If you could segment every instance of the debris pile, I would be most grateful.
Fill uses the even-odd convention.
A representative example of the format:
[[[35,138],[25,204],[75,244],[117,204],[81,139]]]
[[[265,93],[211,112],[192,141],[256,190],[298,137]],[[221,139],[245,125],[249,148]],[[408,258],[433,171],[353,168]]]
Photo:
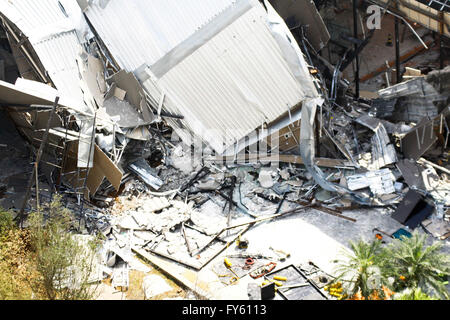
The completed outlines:
[[[169,27],[161,17],[153,28],[139,19],[146,15],[163,17],[175,12],[136,1],[77,1],[51,1],[45,6],[56,6],[55,20],[70,24],[71,31],[57,29],[36,34],[23,22],[34,18],[28,12],[18,10],[15,3],[0,4],[1,19],[9,44],[27,55],[33,77],[27,77],[23,67],[18,67],[19,78],[11,83],[0,81],[0,102],[32,151],[33,168],[15,172],[0,181],[1,205],[17,211],[17,220],[24,221],[28,212],[38,207],[56,192],[64,194],[67,207],[77,213],[80,220],[79,233],[90,234],[101,232],[106,238],[99,263],[99,281],[110,276],[114,287],[129,287],[128,269],[148,270],[133,254],[143,252],[160,257],[198,271],[209,265],[224,285],[230,285],[247,276],[264,281],[259,298],[275,297],[275,290],[283,299],[324,299],[340,296],[339,288],[331,288],[328,295],[323,289],[331,278],[315,265],[287,265],[290,255],[281,250],[251,251],[245,233],[257,225],[313,209],[321,214],[354,223],[358,220],[345,213],[355,209],[381,208],[410,231],[420,226],[435,237],[445,241],[450,233],[449,94],[450,67],[423,74],[417,73],[401,82],[373,91],[375,98],[362,98],[344,77],[343,71],[361,52],[362,46],[352,52],[350,47],[334,67],[320,52],[334,38],[312,1],[288,10],[276,1],[250,1],[224,1],[221,10],[208,5],[204,13],[188,20],[183,28]],[[12,201],[18,191],[14,186],[17,173],[22,177],[20,201]],[[74,49],[67,53],[58,51],[60,36]],[[218,258],[227,248],[235,244],[238,252]],[[305,13],[309,23],[317,22],[318,29],[307,28]],[[131,13],[137,18],[132,20],[116,18]],[[184,13],[176,10],[176,17],[183,21]],[[171,0],[167,7],[184,6]],[[133,36],[134,30],[142,30],[141,37]],[[301,21],[301,27],[293,28],[293,21]],[[146,297],[159,294],[146,289]],[[52,49],[58,61],[50,60]],[[197,8],[201,1],[194,1],[193,8]]]

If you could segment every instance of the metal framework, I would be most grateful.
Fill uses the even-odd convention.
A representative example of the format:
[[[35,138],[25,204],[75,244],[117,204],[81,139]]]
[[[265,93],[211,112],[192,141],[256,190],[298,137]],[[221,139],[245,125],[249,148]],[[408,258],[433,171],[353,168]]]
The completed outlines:
[[[441,1],[435,0],[415,0],[430,7],[434,9],[439,11],[450,12],[450,0],[439,0]]]
[[[38,210],[43,203],[50,201],[55,193],[71,196],[77,198],[77,208],[73,211],[78,212],[80,220],[84,218],[84,205],[86,201],[86,195],[88,195],[87,180],[90,168],[88,167],[82,168],[77,166],[72,170],[68,164],[77,162],[76,144],[82,139],[89,139],[89,160],[91,157],[92,147],[95,142],[95,132],[90,136],[83,136],[77,122],[76,118],[66,110],[58,108],[58,98],[57,98],[49,116],[47,126],[41,139],[36,136],[32,138],[40,145],[28,184],[26,192],[18,218],[21,226],[26,218],[26,212],[31,211],[29,199],[35,192],[36,202],[36,207]],[[40,166],[50,168],[50,173],[47,177],[49,188],[47,193],[39,185],[39,171]],[[51,128],[51,124],[52,120],[56,115],[60,117],[64,126],[60,128]],[[49,137],[57,138],[58,142],[56,142]],[[44,130],[35,130],[35,134]],[[65,202],[65,206],[68,207],[69,202]],[[95,124],[92,129],[95,130]]]

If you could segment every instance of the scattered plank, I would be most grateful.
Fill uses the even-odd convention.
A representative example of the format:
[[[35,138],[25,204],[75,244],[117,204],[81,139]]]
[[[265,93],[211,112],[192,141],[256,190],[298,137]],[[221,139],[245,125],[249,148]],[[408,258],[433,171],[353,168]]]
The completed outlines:
[[[247,155],[225,156],[216,156],[210,157],[205,159],[205,161],[214,162],[243,162],[247,163],[262,162],[280,162],[284,163],[305,164],[301,156],[295,155],[286,155],[278,154],[274,155],[246,154]],[[347,160],[343,159],[317,158],[315,160],[316,164],[320,167],[339,168],[346,168],[351,169],[355,168],[353,164]]]

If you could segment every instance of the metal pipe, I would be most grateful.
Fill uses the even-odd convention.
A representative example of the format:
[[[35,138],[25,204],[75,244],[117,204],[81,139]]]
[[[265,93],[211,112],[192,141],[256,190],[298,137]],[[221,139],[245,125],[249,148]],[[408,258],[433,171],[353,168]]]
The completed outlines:
[[[359,59],[358,50],[358,46],[355,42],[354,48],[355,52],[355,57],[356,67],[354,79],[355,79],[355,91],[356,97],[358,100],[360,95],[359,88]],[[358,1],[357,0],[353,0],[353,19],[354,37],[357,41],[358,37],[358,10],[357,5]]]
[[[410,28],[413,33],[419,40],[424,47],[428,50],[429,48],[419,35],[417,33],[414,29],[406,20],[406,19],[396,14],[391,11],[387,10],[389,9],[384,9],[386,12],[400,19]]]
[[[24,211],[25,211],[27,204],[29,198],[31,193],[31,189],[33,185],[35,172],[37,171],[37,168],[40,161],[46,144],[49,136],[49,132],[52,120],[57,108],[59,100],[59,97],[56,97],[54,102],[53,107],[48,120],[46,130],[42,139],[39,149],[37,153],[35,162],[28,184],[25,196],[23,200],[21,209],[19,213],[16,218],[19,220],[19,226],[23,228],[23,224],[25,217]],[[38,188],[38,186],[35,187]]]
[[[396,79],[397,83],[400,83],[402,80],[400,66],[400,48],[399,29],[399,20],[396,16],[395,18],[395,38],[396,44],[395,48],[396,62]]]
[[[440,11],[439,15],[441,19],[440,18],[439,26],[439,30],[438,34],[439,40],[438,38],[439,44],[439,52],[440,58],[439,56],[440,65],[440,69],[443,69],[444,67],[444,53],[442,44],[443,40],[442,39],[444,32],[444,22],[443,24],[444,18],[444,13]]]

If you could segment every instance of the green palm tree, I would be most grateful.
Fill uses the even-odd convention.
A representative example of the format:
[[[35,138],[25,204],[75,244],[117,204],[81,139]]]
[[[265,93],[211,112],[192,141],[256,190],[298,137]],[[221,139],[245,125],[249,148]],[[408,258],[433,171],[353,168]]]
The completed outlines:
[[[430,289],[434,289],[437,294],[443,298],[448,299],[449,295],[444,283],[443,278],[449,275],[450,265],[449,255],[441,253],[443,244],[439,242],[435,242],[427,247],[426,244],[427,235],[421,235],[415,231],[410,238],[404,237],[395,240],[389,245],[384,248],[382,255],[382,272],[386,278],[390,277],[394,279],[393,290],[398,292],[408,288],[414,289],[418,288],[422,289],[425,293],[429,293]]]
[[[407,289],[404,291],[398,294],[394,295],[394,300],[437,300],[439,299],[430,296],[423,292],[420,288],[415,288],[417,289]]]
[[[374,291],[380,289],[381,277],[380,267],[379,269],[381,246],[381,241],[376,240],[369,243],[363,241],[355,242],[350,241],[351,252],[345,251],[342,254],[344,259],[338,260],[338,264],[335,270],[338,275],[335,281],[341,281],[347,284],[347,291],[350,295],[354,295],[359,292],[367,299]]]

